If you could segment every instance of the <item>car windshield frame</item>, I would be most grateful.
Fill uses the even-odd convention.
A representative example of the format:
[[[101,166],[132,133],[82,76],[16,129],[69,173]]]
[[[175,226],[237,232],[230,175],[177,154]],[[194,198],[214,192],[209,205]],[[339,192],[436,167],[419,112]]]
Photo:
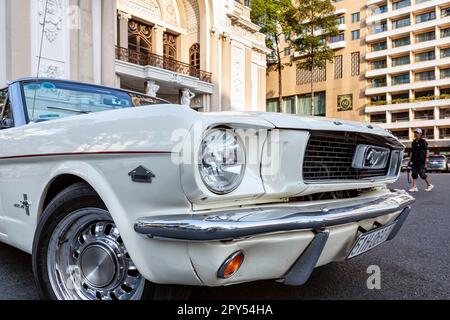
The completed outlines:
[[[168,104],[168,102],[162,99],[148,96],[144,94],[118,88],[113,88],[92,84],[76,82],[59,79],[50,79],[39,78],[35,79],[30,79],[19,81],[22,93],[24,108],[24,112],[27,119],[27,123],[34,123],[62,119],[71,116],[136,107],[160,104]],[[61,99],[60,105],[57,98],[53,100],[54,105],[45,106],[47,111],[40,118],[36,117],[36,110],[40,107],[42,113],[42,106],[35,107],[33,112],[34,98],[33,89],[37,92],[46,90],[50,91],[55,90],[70,92],[72,96],[79,99],[82,97],[90,101],[86,103],[82,103],[79,101],[71,103]],[[89,95],[96,96],[97,100],[102,96],[110,97],[107,105],[104,98],[99,102],[93,103],[88,99]],[[77,108],[77,105],[91,105],[93,110],[87,110],[90,108]],[[44,94],[39,99],[51,99]],[[100,104],[103,110],[95,110],[100,108]],[[36,119],[31,119],[33,115]]]

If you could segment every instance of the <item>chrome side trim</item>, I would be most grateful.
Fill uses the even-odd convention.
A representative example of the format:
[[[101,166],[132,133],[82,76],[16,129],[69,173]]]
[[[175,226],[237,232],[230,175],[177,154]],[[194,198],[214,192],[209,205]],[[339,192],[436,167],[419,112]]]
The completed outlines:
[[[284,205],[268,207],[260,207],[214,212],[195,213],[191,214],[158,216],[141,218],[136,221],[134,228],[137,233],[150,237],[188,241],[218,241],[231,240],[269,233],[299,230],[317,230],[328,227],[366,220],[402,211],[415,201],[413,197],[404,191],[395,190],[360,199],[356,198],[343,201],[332,201],[319,204],[303,205]]]
[[[282,282],[284,284],[290,286],[300,286],[306,283],[309,279],[318,261],[327,242],[329,235],[329,231],[325,230],[318,233],[312,241],[307,248],[301,255],[287,274]]]

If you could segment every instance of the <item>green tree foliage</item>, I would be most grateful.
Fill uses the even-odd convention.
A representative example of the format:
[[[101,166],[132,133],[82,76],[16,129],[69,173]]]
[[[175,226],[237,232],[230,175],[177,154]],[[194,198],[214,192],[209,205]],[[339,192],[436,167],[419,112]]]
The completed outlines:
[[[333,62],[334,53],[328,44],[331,37],[339,35],[337,19],[334,6],[330,0],[294,0],[292,4],[284,14],[285,21],[284,23],[290,26],[293,35],[289,41],[293,49],[298,52],[301,58],[296,64],[299,69],[310,71],[311,75],[311,98],[312,114],[315,114],[314,101],[314,79],[313,74],[315,69],[321,69],[326,67],[327,62]]]
[[[291,27],[287,24],[286,13],[292,11],[291,8],[292,4],[291,0],[251,0],[251,21],[261,27],[260,32],[266,35],[266,46],[272,51],[268,58],[269,60],[268,71],[278,71],[279,102],[278,105],[278,111],[281,111],[282,101],[283,103],[282,86],[282,71],[285,66],[291,64],[291,62],[282,62],[282,52],[285,51],[280,49],[281,38],[290,33]]]

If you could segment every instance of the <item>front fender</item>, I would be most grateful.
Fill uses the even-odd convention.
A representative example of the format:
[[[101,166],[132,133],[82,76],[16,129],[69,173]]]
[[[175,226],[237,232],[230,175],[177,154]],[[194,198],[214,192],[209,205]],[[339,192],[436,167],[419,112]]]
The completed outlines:
[[[189,257],[187,244],[182,244],[148,239],[137,234],[134,230],[134,223],[138,215],[144,212],[152,212],[152,206],[154,210],[160,210],[164,205],[156,202],[163,197],[159,195],[151,198],[151,192],[167,192],[163,185],[171,184],[172,199],[177,199],[178,205],[183,207],[183,197],[173,185],[174,178],[179,183],[179,172],[174,170],[169,170],[165,178],[160,173],[156,176],[161,181],[152,183],[156,188],[152,189],[152,184],[140,184],[131,182],[127,174],[129,168],[133,168],[139,163],[146,163],[150,168],[164,160],[159,157],[151,157],[147,159],[143,157],[136,157],[136,159],[129,158],[109,159],[105,161],[98,160],[91,163],[84,161],[68,161],[61,163],[52,170],[49,181],[43,190],[39,205],[42,211],[46,193],[54,180],[63,175],[73,175],[84,180],[94,189],[105,204],[119,230],[125,245],[133,261],[141,273],[147,280],[157,283],[170,283],[174,281],[181,284],[201,284],[196,276]],[[139,200],[140,196],[139,192],[146,195],[150,198],[146,204]],[[174,273],[179,277],[174,279]],[[177,211],[172,206],[172,210]],[[129,164],[123,165],[124,162]]]

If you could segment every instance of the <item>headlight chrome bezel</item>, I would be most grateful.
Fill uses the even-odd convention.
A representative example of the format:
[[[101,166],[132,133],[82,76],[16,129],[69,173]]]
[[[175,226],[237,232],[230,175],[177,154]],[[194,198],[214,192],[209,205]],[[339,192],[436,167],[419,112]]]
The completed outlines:
[[[241,186],[242,182],[244,178],[247,167],[247,158],[245,145],[242,140],[240,136],[236,133],[234,129],[229,127],[219,126],[221,127],[214,127],[207,130],[204,133],[201,140],[198,151],[198,163],[197,167],[198,173],[201,179],[203,184],[208,190],[214,194],[219,195],[223,195],[230,194]],[[241,165],[242,167],[239,174],[237,178],[225,188],[220,189],[216,188],[206,181],[204,173],[202,173],[203,165],[204,144],[206,139],[211,135],[218,131],[225,132],[225,134],[231,134],[234,138],[236,143],[239,145],[241,154],[242,161]],[[239,156],[236,157],[239,159]]]

